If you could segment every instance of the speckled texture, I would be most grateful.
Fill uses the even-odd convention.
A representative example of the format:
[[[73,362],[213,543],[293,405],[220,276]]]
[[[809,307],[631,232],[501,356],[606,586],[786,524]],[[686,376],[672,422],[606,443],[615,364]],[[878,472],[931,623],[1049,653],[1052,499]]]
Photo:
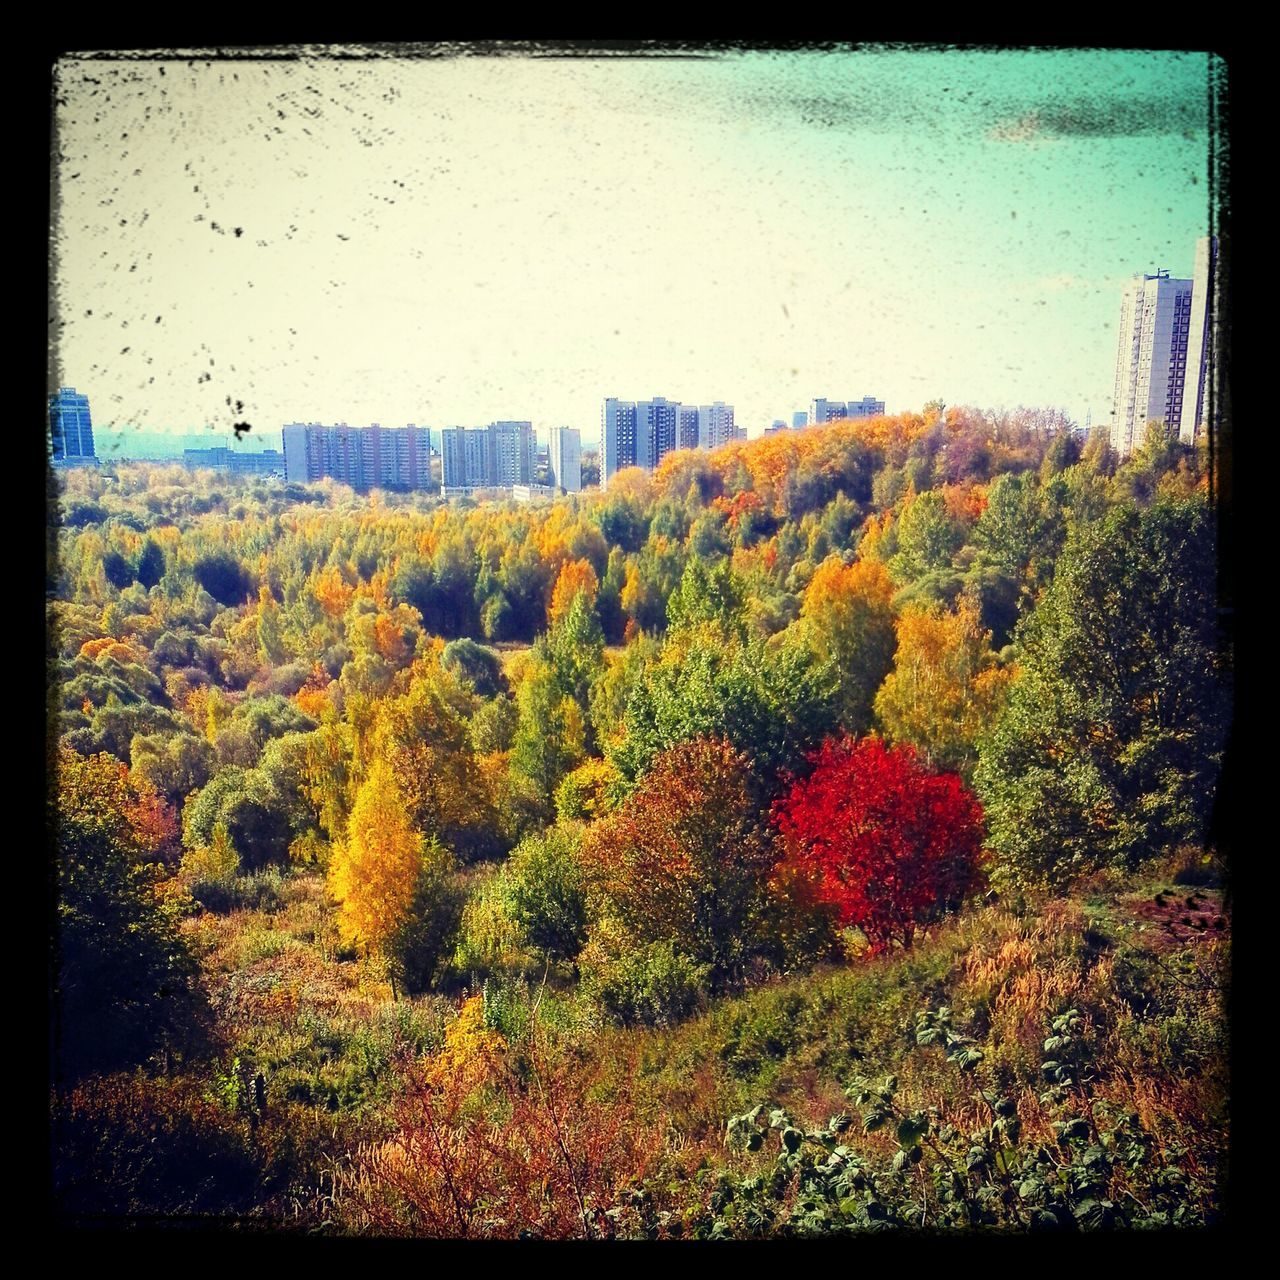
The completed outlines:
[[[819,396],[884,398],[891,413],[939,396],[951,403],[1052,405],[1099,422],[1109,410],[1120,284],[1136,270],[1189,274],[1196,237],[1209,232],[1210,78],[1222,74],[1206,54],[909,50],[711,51],[694,57],[549,57],[523,47],[490,57],[442,47],[278,50],[266,54],[67,55],[56,68],[55,381],[90,394],[103,457],[121,440],[112,430],[230,432],[237,421],[274,438],[287,420],[446,426],[512,418],[578,426],[593,440],[604,395],[729,401],[753,434]]]

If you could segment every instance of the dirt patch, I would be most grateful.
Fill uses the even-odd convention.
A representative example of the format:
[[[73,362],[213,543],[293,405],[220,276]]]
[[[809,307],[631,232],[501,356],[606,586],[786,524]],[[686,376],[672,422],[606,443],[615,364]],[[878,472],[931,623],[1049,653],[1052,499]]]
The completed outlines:
[[[1126,902],[1125,907],[1134,920],[1145,926],[1144,934],[1154,949],[1180,947],[1230,935],[1230,921],[1223,908],[1220,890],[1188,887]]]

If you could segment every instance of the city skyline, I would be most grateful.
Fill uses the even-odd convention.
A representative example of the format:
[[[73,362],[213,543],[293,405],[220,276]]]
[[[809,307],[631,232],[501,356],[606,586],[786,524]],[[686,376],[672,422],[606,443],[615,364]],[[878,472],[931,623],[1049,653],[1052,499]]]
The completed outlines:
[[[610,387],[668,387],[730,402],[755,435],[828,389],[843,395],[870,386],[894,413],[938,398],[990,407],[1036,404],[1104,422],[1111,407],[1118,290],[1138,271],[1190,277],[1195,242],[1210,231],[1208,171],[1209,55],[1102,51],[971,53],[872,50],[840,53],[741,53],[686,59],[532,57],[200,62],[64,59],[57,70],[56,383],[88,389],[100,431],[246,422],[269,435],[288,422],[320,419],[443,426],[522,417],[540,433],[567,424],[598,445],[599,399]],[[641,172],[661,173],[653,194],[631,195]]]

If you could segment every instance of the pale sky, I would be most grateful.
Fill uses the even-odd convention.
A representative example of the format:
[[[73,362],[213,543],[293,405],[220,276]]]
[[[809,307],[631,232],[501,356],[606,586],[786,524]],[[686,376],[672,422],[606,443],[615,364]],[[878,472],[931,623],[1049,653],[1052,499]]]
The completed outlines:
[[[1196,238],[1209,233],[1207,54],[1079,51],[965,53],[903,50],[838,53],[732,53],[693,59],[489,57],[198,61],[64,58],[56,72],[55,350],[50,381],[89,394],[96,429],[188,430],[245,421],[277,442],[285,421],[477,426],[499,418],[578,427],[595,439],[603,396],[730,402],[752,435],[819,397],[884,399],[891,413],[934,399],[985,406],[1043,405],[1104,422],[1110,407],[1121,286],[1132,273],[1160,268],[1190,276]]]

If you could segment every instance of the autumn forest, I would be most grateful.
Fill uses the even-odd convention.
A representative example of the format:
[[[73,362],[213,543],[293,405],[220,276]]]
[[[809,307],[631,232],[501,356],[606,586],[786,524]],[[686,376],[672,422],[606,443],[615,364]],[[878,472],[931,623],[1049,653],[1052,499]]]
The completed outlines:
[[[49,586],[50,859],[56,867],[50,1122],[54,1203],[65,1222],[458,1238],[716,1239],[832,1235],[891,1229],[1057,1231],[1214,1225],[1221,1217],[1229,1124],[1225,998],[1231,919],[1216,794],[1231,722],[1231,652],[1218,620],[1216,520],[1207,456],[1154,428],[1128,460],[1047,410],[990,411],[933,404],[921,412],[849,421],[667,456],[653,474],[624,470],[600,491],[529,504],[352,489],[138,463],[67,470],[50,483]]]

